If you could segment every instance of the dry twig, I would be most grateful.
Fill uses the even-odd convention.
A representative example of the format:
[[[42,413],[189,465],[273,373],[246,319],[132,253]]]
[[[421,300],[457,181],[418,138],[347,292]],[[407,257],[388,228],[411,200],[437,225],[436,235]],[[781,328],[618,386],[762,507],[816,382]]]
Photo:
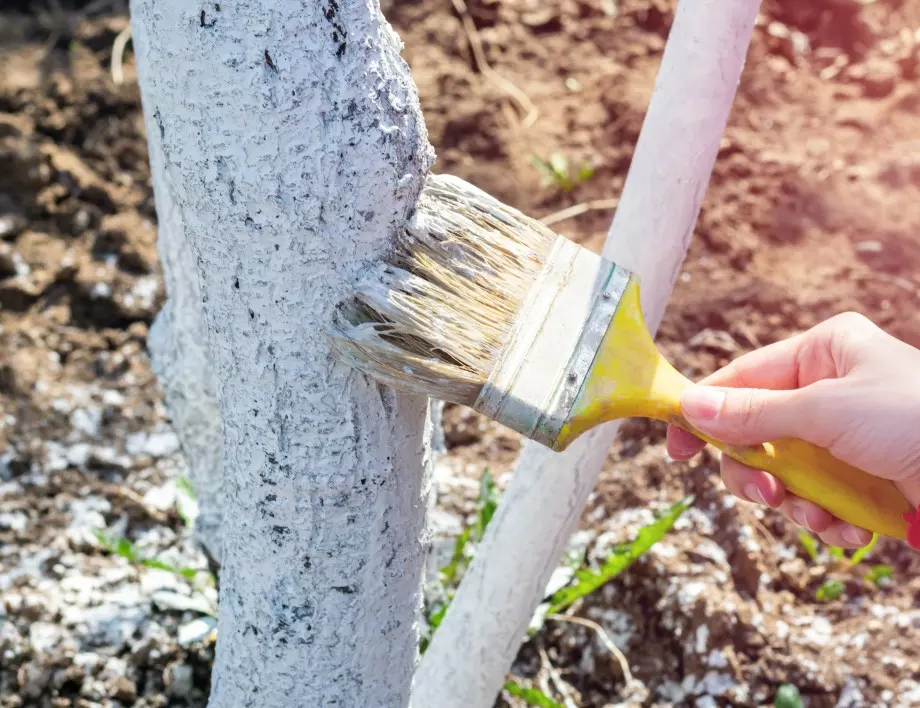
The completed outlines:
[[[552,681],[562,698],[565,708],[578,708],[577,704],[574,699],[571,686],[563,679],[553,664],[544,648],[540,646],[539,653],[546,676],[543,671],[540,672],[541,676],[541,689],[546,696],[552,695],[545,677],[547,676]]]
[[[605,647],[615,658],[619,664],[624,677],[625,682],[630,685],[633,681],[633,677],[627,659],[620,649],[615,645],[600,625],[593,621],[585,618],[567,615],[551,614],[547,618],[581,625],[590,629],[594,630],[601,642]]]
[[[479,71],[497,86],[513,97],[523,110],[525,115],[522,125],[526,129],[534,124],[538,116],[538,110],[535,105],[525,93],[509,80],[502,76],[491,67],[486,58],[478,31],[464,0],[452,0],[455,9],[459,15],[472,50],[476,66]]]
[[[113,81],[116,85],[122,85],[124,81],[123,64],[123,57],[126,46],[131,36],[131,27],[129,23],[117,36],[113,42],[111,68],[111,72]]]
[[[613,198],[611,199],[595,200],[578,204],[550,214],[540,220],[546,226],[592,211],[611,209],[615,209],[618,203],[618,199]]]

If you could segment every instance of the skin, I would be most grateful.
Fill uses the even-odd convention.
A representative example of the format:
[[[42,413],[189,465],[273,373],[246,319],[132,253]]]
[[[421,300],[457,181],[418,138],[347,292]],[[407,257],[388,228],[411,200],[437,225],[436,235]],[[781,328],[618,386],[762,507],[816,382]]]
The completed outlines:
[[[683,414],[700,431],[729,443],[756,444],[783,437],[796,437],[828,449],[834,456],[879,477],[893,480],[915,507],[920,499],[920,351],[891,336],[860,314],[847,313],[833,317],[798,335],[745,354],[686,391],[681,401]],[[755,470],[723,455],[721,463],[722,478],[729,492],[743,500],[762,504],[779,511],[793,523],[818,535],[825,543],[851,549],[869,543],[872,534],[838,519],[824,509],[789,493],[778,479],[763,470]],[[703,442],[675,425],[668,428],[668,453],[676,460],[689,460],[705,446]]]

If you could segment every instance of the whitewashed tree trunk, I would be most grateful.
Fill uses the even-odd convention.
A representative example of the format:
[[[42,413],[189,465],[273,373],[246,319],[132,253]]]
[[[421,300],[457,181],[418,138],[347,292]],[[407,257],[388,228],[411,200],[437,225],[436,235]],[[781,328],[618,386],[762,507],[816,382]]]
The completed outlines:
[[[196,536],[216,563],[220,563],[221,452],[222,448],[220,417],[212,366],[208,352],[206,330],[196,265],[184,233],[182,220],[174,200],[168,174],[164,168],[161,141],[158,130],[148,135],[148,148],[158,219],[158,249],[167,292],[167,301],[150,328],[148,342],[153,368],[163,391],[165,403],[181,445],[189,477],[195,489],[199,512],[195,524]]]
[[[643,309],[652,333],[657,330],[691,237],[739,81],[759,5],[758,0],[679,0],[652,98],[621,198],[604,249],[604,256],[633,270],[641,277]],[[526,443],[510,483],[454,599],[421,662],[412,699],[413,708],[486,708],[492,705],[525,636],[526,629],[582,513],[619,426],[611,422],[577,441],[566,451],[558,455],[534,443]]]
[[[132,26],[148,132],[159,134],[163,163],[180,225],[196,263],[223,428],[223,501],[221,604],[210,706],[217,708],[296,706],[406,706],[416,658],[423,564],[428,540],[425,527],[431,417],[424,398],[399,396],[333,361],[325,335],[336,303],[346,296],[357,269],[380,257],[390,235],[410,212],[433,158],[408,69],[399,55],[400,42],[382,17],[375,0],[273,0],[192,4],[184,0],[132,0]]]

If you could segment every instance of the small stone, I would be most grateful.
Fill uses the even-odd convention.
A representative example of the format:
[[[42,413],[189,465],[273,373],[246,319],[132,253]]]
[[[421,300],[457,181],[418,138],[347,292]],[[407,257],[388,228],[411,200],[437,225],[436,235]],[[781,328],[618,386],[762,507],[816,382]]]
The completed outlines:
[[[542,7],[540,8],[525,12],[521,16],[521,22],[526,26],[536,31],[556,31],[562,28],[557,8],[550,7]]]
[[[688,343],[692,347],[710,350],[727,355],[731,355],[738,351],[739,347],[732,336],[728,332],[708,328],[701,331],[691,338]]]
[[[56,647],[62,638],[63,632],[57,625],[45,622],[32,622],[29,627],[29,641],[34,651],[41,653],[47,653]]]
[[[863,95],[869,98],[884,98],[893,92],[900,75],[900,71],[895,63],[887,60],[879,59],[874,59],[861,64],[852,66],[847,72],[848,78],[862,86]]]
[[[147,433],[141,432],[129,435],[126,442],[126,451],[132,455],[146,455],[154,458],[167,457],[177,453],[180,448],[179,439],[173,431],[159,431],[161,432]]]
[[[167,688],[167,694],[174,698],[182,698],[190,694],[194,685],[194,673],[192,667],[187,664],[179,663],[168,666],[164,673],[164,682]]]
[[[15,277],[18,273],[18,268],[19,256],[9,244],[0,242],[0,278],[4,278]]]
[[[110,696],[125,703],[133,703],[137,697],[137,690],[135,682],[126,677],[120,677],[110,684],[108,692]]]
[[[215,618],[210,616],[206,616],[191,621],[179,627],[177,637],[178,641],[181,646],[188,646],[195,643],[207,640],[209,638],[214,636],[214,632],[217,626],[217,622]]]
[[[883,246],[881,242],[876,240],[863,240],[854,245],[854,249],[857,253],[864,254],[872,254],[881,253],[883,249]]]
[[[17,675],[17,679],[23,696],[27,698],[39,699],[49,683],[51,678],[51,670],[47,667],[43,666],[33,661],[21,666]]]
[[[23,231],[28,224],[27,219],[21,214],[13,213],[11,214],[4,214],[0,215],[0,239],[13,239]]]

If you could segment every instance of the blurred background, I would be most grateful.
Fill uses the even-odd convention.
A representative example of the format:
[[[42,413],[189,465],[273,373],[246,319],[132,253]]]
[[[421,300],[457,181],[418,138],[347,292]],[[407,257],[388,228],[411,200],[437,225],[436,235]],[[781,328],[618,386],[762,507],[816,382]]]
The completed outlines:
[[[213,568],[190,535],[196,501],[146,353],[146,334],[164,298],[156,248],[156,221],[125,1],[1,0],[0,16],[0,706],[205,706],[213,649],[217,592]],[[721,487],[715,461],[705,453],[692,463],[672,463],[664,453],[664,426],[639,420],[625,425],[555,581],[569,583],[575,568],[598,573],[645,527],[660,530],[650,550],[565,609],[590,623],[540,621],[521,650],[498,706],[919,706],[920,558],[886,541],[855,558],[799,534],[776,516],[736,502]],[[695,379],[749,350],[805,329],[842,310],[858,310],[910,344],[920,345],[920,0],[766,0],[696,233],[659,337],[666,355]],[[453,172],[595,250],[602,245],[643,119],[675,7],[673,0],[383,0],[384,11],[404,41],[441,172]],[[514,464],[521,440],[463,408],[447,407],[444,416],[447,451],[436,468],[435,546],[425,615],[434,627]],[[648,524],[691,494],[694,501],[662,527]]]

